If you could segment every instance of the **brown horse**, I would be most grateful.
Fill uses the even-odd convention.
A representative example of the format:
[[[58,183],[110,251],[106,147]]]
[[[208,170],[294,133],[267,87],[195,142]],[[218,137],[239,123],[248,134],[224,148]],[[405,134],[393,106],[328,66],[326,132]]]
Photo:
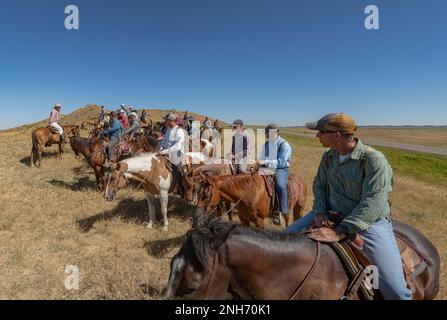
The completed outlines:
[[[58,144],[59,148],[59,157],[60,159],[63,152],[63,148],[61,139],[59,133],[53,133],[49,127],[42,127],[34,130],[31,135],[32,137],[32,146],[30,160],[30,166],[34,168],[35,164],[39,167],[41,163],[42,153],[45,145],[47,147],[53,144]],[[63,125],[62,128],[67,139],[71,136],[79,136],[79,125]]]
[[[185,192],[185,199],[189,202],[193,204],[197,204],[198,198],[198,190],[205,177],[210,176],[220,176],[231,175],[235,174],[235,169],[231,163],[211,163],[207,162],[194,165],[187,165],[182,167],[183,181],[184,188]]]
[[[215,220],[209,222],[205,211],[198,209],[193,225],[179,251],[171,260],[171,268],[166,293],[166,298],[213,299],[224,299],[229,296],[235,299],[284,300],[290,299],[307,300],[338,300],[346,295],[351,279],[335,251],[328,244],[318,243],[303,235],[285,234],[274,231],[257,230],[240,225]],[[425,255],[427,268],[415,278],[416,288],[414,299],[435,299],[439,289],[439,273],[440,259],[436,248],[427,240],[423,234],[406,224],[394,220],[393,224],[409,239],[411,244]],[[355,293],[350,299],[363,299],[363,294]],[[380,293],[376,291],[376,298],[380,300]]]
[[[275,195],[274,189],[262,175],[258,174],[239,174],[232,176],[211,176],[206,178],[203,182],[199,198],[198,207],[204,207],[207,212],[211,212],[220,202],[223,199],[229,202],[237,204],[239,218],[242,224],[249,225],[251,221],[258,228],[264,228],[264,219],[270,216],[272,200]],[[288,209],[293,211],[293,218],[290,222],[290,213],[286,217],[286,227],[293,221],[303,216],[304,211],[307,199],[307,189],[304,181],[294,174],[290,174],[288,178]]]
[[[103,166],[107,159],[106,150],[108,143],[108,139],[94,138],[72,137],[70,140],[70,145],[76,156],[83,155],[88,165],[94,169],[98,190],[105,186],[106,181],[104,177],[105,169]],[[157,152],[159,149],[159,141],[155,138],[137,134],[130,143],[131,156],[139,155],[144,152]],[[116,162],[122,159],[122,150],[118,145],[115,149],[114,159],[111,161]]]
[[[70,140],[70,145],[76,156],[83,155],[88,165],[93,168],[95,175],[97,187],[99,189],[105,185],[104,173],[104,169],[103,165],[107,159],[106,148],[108,141],[104,142],[101,138],[96,138],[72,137]],[[119,150],[121,149],[117,148],[115,150],[115,158],[117,161],[120,155]]]

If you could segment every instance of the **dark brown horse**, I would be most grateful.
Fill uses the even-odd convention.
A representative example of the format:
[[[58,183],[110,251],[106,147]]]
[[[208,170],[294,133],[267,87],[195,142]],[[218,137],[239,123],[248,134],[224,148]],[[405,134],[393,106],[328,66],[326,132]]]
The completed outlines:
[[[100,137],[95,139],[79,137],[72,137],[70,140],[70,145],[76,156],[83,155],[88,165],[94,169],[97,186],[98,188],[105,187],[106,182],[104,177],[105,171],[104,164],[107,159],[106,149],[108,144],[108,140],[106,137],[103,141]],[[159,140],[155,137],[152,136],[148,137],[137,133],[134,138],[130,143],[130,156],[140,155],[144,152],[157,152],[159,149]],[[122,150],[119,145],[116,146],[113,162],[117,162],[124,159],[122,156]]]
[[[242,224],[248,225],[253,222],[257,228],[264,228],[264,219],[270,216],[272,201],[274,194],[274,187],[269,184],[262,175],[254,173],[255,174],[240,174],[232,176],[211,176],[206,178],[203,182],[199,198],[198,207],[204,207],[207,212],[211,212],[221,201],[222,199],[228,202],[237,204],[239,218]],[[304,211],[307,199],[307,189],[304,181],[294,174],[290,174],[288,178],[287,190],[288,192],[288,204],[289,210],[293,211],[293,217],[289,213],[285,218],[287,227],[293,221],[303,216]]]
[[[171,260],[171,269],[166,292],[166,298],[213,299],[224,299],[230,297],[237,299],[258,299],[285,300],[289,299],[308,300],[318,299],[337,300],[345,296],[350,282],[350,278],[340,259],[330,245],[316,242],[303,235],[285,234],[273,231],[258,230],[235,224],[215,220],[208,222],[207,216],[203,210],[198,209],[193,225],[179,251]],[[413,299],[435,299],[439,289],[439,269],[440,259],[435,247],[418,231],[406,224],[394,221],[394,225],[410,239],[413,246],[425,255],[428,267],[415,279],[417,290]],[[362,294],[355,293],[351,299],[363,299]],[[300,286],[304,280],[306,285]],[[376,292],[378,299],[381,294]],[[317,260],[317,249],[319,254]]]
[[[93,168],[95,175],[96,180],[97,188],[100,189],[105,186],[105,182],[104,175],[105,169],[103,166],[107,159],[106,150],[108,140],[104,141],[99,138],[72,137],[70,140],[70,145],[76,156],[83,155],[88,165]],[[120,156],[119,148],[115,148],[115,160],[117,160]]]
[[[31,135],[32,137],[32,146],[30,160],[30,164],[33,168],[35,165],[40,166],[41,162],[42,154],[44,148],[52,145],[53,144],[58,144],[59,148],[59,157],[60,159],[63,152],[63,148],[61,138],[59,133],[53,133],[49,127],[42,127],[34,130]],[[79,125],[65,125],[61,126],[67,139],[71,136],[79,136]]]

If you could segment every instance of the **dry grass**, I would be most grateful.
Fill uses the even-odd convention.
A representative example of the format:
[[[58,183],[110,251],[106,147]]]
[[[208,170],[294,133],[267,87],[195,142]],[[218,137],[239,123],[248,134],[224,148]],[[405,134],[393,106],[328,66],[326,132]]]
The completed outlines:
[[[170,229],[168,233],[161,232],[160,228],[145,229],[147,207],[142,190],[128,189],[120,191],[116,202],[106,202],[100,193],[94,190],[93,172],[76,159],[68,147],[62,161],[57,159],[50,153],[56,151],[56,146],[48,148],[41,168],[29,169],[30,137],[29,130],[0,132],[0,175],[2,182],[0,189],[0,299],[161,299],[168,277],[170,259],[178,249],[185,233],[191,225],[190,213],[192,208],[173,198],[169,206]],[[447,273],[445,267],[447,256],[447,234],[444,220],[447,204],[443,198],[447,190],[440,187],[431,186],[409,178],[397,177],[395,182],[394,211],[396,216],[418,227],[434,242],[443,258],[440,299],[447,299]],[[306,138],[290,137],[294,150],[293,170],[303,176],[309,188],[323,151],[316,141]],[[65,275],[64,270],[67,265],[77,265],[80,271],[80,290],[65,290],[64,285]],[[307,210],[312,206],[309,200]]]
[[[357,132],[357,135],[362,139],[370,141],[379,141],[392,142],[406,144],[410,144],[443,148],[447,148],[447,127],[433,127],[421,128],[413,127],[415,128],[408,127],[400,128],[374,128],[360,127]],[[308,130],[304,128],[294,128],[292,129],[286,129],[285,131],[315,134],[315,131]]]

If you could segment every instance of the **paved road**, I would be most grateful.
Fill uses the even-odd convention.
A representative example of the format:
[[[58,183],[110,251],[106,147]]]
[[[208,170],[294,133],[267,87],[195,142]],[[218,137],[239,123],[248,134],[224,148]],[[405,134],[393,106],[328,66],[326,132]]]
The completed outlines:
[[[362,140],[362,141],[370,145],[380,146],[399,149],[418,152],[431,154],[447,156],[447,149],[445,148],[434,147],[418,145],[409,144],[405,144],[387,141],[374,140],[370,139]],[[291,132],[284,130],[285,134],[315,138],[316,134],[305,133]]]

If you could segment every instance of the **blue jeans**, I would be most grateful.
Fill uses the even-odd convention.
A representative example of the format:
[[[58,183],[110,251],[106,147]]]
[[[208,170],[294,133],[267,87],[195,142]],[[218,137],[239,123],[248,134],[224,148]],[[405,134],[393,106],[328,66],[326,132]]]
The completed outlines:
[[[114,159],[115,145],[119,143],[119,138],[114,136],[112,136],[109,141],[108,148],[108,157],[110,161],[113,161]]]
[[[363,252],[369,258],[370,262],[378,268],[379,274],[379,289],[382,295],[385,300],[408,300],[412,299],[412,291],[408,289],[404,275],[402,263],[399,251],[397,246],[392,227],[392,223],[389,218],[385,218],[376,222],[365,231],[361,232],[360,234],[364,240]],[[309,227],[313,222],[315,215],[313,210],[283,231],[286,233],[297,233]]]
[[[289,172],[289,168],[283,168],[281,169],[277,169],[274,176],[275,186],[275,191],[277,195],[278,193],[280,200],[280,210],[282,214],[288,214],[288,200],[287,187]]]

